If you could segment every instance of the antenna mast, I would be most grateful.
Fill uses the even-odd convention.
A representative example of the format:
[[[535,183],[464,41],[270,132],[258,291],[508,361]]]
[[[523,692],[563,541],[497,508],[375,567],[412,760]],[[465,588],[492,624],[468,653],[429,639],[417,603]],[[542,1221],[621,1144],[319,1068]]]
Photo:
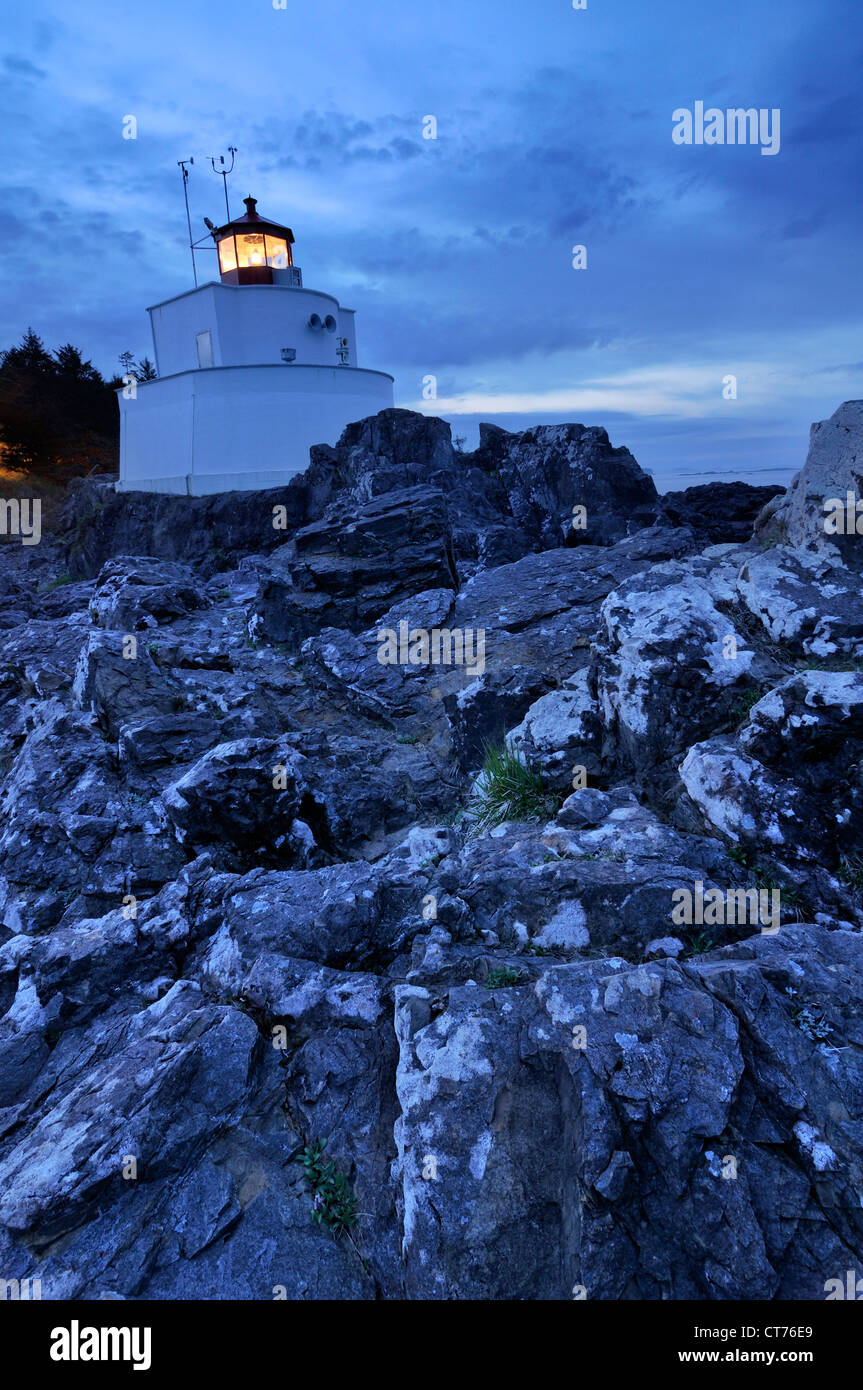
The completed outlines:
[[[187,160],[178,161],[178,165],[182,171],[184,197],[189,237],[189,246],[192,260],[194,284],[198,287],[195,257],[195,249],[192,236],[188,191],[189,170],[187,165],[194,165],[194,158],[192,156]]]
[[[228,146],[228,152],[231,157],[231,162],[229,167],[225,167],[225,155],[211,156],[210,161],[213,172],[220,175],[223,179],[225,201],[227,221],[231,221],[227,189],[227,178],[233,169],[237,151],[235,147]],[[217,159],[219,163],[219,167],[217,167]]]

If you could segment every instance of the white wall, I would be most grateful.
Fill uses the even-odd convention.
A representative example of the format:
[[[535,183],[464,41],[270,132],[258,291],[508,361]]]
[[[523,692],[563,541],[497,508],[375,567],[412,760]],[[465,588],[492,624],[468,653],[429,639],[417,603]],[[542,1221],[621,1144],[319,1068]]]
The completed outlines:
[[[340,336],[348,337],[351,349],[350,366],[357,366],[353,310],[342,311],[336,298],[319,291],[281,285],[235,286],[213,282],[149,309],[157,370],[161,378],[198,368],[196,334],[206,331],[211,333],[214,367],[281,363],[281,349],[295,347],[297,364],[338,365],[337,341]],[[308,319],[315,313],[324,321],[328,315],[336,319],[335,331],[309,328]]]
[[[120,489],[200,494],[277,486],[308,466],[310,446],[320,443],[335,444],[345,425],[393,406],[393,380],[388,374],[351,367],[280,365],[194,370],[138,386],[136,399],[126,399],[118,392],[121,414]]]

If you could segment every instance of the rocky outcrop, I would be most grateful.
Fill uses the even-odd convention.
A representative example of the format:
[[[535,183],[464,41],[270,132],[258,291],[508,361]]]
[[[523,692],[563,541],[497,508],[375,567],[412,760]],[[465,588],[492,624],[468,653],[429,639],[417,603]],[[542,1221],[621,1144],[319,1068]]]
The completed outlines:
[[[514,435],[494,425],[481,425],[479,456],[483,467],[499,474],[508,497],[511,512],[522,533],[535,538],[540,549],[560,543],[607,545],[661,521],[665,515],[651,477],[645,474],[627,448],[613,448],[604,428],[570,424],[538,427]]]
[[[863,401],[847,401],[840,406],[829,419],[812,425],[808,455],[804,466],[793,480],[785,496],[776,504],[768,504],[758,521],[757,534],[769,540],[782,539],[790,545],[836,557],[855,571],[863,567]]]
[[[134,555],[193,564],[204,577],[229,570],[245,557],[269,555],[302,528],[322,520],[331,506],[336,518],[383,495],[416,488],[433,488],[450,502],[454,559],[462,571],[493,567],[516,560],[530,551],[580,543],[605,545],[667,519],[653,483],[626,448],[613,448],[604,429],[572,425],[509,433],[489,424],[481,426],[480,448],[471,454],[454,447],[448,423],[407,410],[391,409],[348,426],[335,447],[315,446],[309,468],[282,488],[196,498],[113,492],[113,480],[99,477],[73,481],[57,533],[68,564],[76,575],[93,578],[114,555]],[[573,529],[574,506],[586,508],[586,514]]]
[[[303,639],[327,626],[359,630],[397,601],[424,589],[459,585],[444,494],[425,486],[393,491],[355,508],[340,503],[330,510],[327,520],[302,528],[262,577],[252,631],[272,642],[287,642],[295,649]]]
[[[755,522],[764,508],[773,501],[780,506],[785,489],[773,485],[755,486],[739,481],[724,483],[716,482],[692,486],[684,490],[664,493],[661,499],[665,515],[676,524],[690,526],[697,534],[702,546],[726,542],[745,543],[751,538]]]
[[[863,759],[863,672],[802,671],[780,683],[754,705],[736,740],[717,739],[691,746],[679,770],[686,789],[702,810],[708,822],[740,844],[814,861],[834,869],[855,854],[863,836],[863,787],[858,776]]]
[[[113,496],[92,480],[71,490],[60,533],[24,570],[19,548],[0,553],[4,648],[0,677],[0,1262],[3,1279],[40,1278],[43,1299],[365,1299],[822,1300],[827,1283],[863,1260],[863,1041],[858,1000],[863,989],[863,648],[858,573],[842,550],[809,543],[791,520],[748,539],[756,491],[737,485],[660,499],[633,459],[598,430],[572,425],[513,434],[487,426],[474,455],[455,450],[445,422],[392,410],[353,426],[286,490],[204,499]],[[349,1196],[345,1226],[296,1159],[322,1143]],[[850,477],[845,437],[832,464],[822,457],[835,430],[817,444],[823,477]]]

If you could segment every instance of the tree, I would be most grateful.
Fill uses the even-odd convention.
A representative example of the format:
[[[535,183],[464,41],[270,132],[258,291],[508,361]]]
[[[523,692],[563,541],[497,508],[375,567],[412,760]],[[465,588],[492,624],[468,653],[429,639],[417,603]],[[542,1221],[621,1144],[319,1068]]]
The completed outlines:
[[[83,359],[78,349],[67,343],[55,351],[54,356],[57,366],[56,368],[58,375],[71,380],[97,382],[102,380],[99,374],[90,362]]]
[[[95,468],[116,470],[118,446],[118,411],[114,392],[91,362],[85,360],[78,349],[68,342],[50,354],[39,336],[30,327],[19,344],[0,353],[0,438],[5,466],[21,469],[45,469],[68,476]]]
[[[153,381],[158,379],[156,369],[154,363],[145,355],[137,364],[134,369],[134,374],[139,382],[146,382]]]

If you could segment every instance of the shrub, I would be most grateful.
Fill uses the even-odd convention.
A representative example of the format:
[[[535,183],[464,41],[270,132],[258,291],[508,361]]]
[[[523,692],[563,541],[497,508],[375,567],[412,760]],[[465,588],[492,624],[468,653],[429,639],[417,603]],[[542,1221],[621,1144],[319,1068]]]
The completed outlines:
[[[831,1029],[820,1012],[807,1005],[794,1005],[792,1009],[792,1018],[796,1026],[807,1038],[816,1043],[827,1042],[831,1035]]]
[[[324,1162],[323,1153],[327,1140],[323,1139],[303,1148],[295,1160],[302,1164],[306,1181],[315,1196],[310,1215],[317,1224],[326,1226],[335,1236],[351,1230],[357,1219],[357,1199],[345,1174],[338,1170],[332,1160]]]

